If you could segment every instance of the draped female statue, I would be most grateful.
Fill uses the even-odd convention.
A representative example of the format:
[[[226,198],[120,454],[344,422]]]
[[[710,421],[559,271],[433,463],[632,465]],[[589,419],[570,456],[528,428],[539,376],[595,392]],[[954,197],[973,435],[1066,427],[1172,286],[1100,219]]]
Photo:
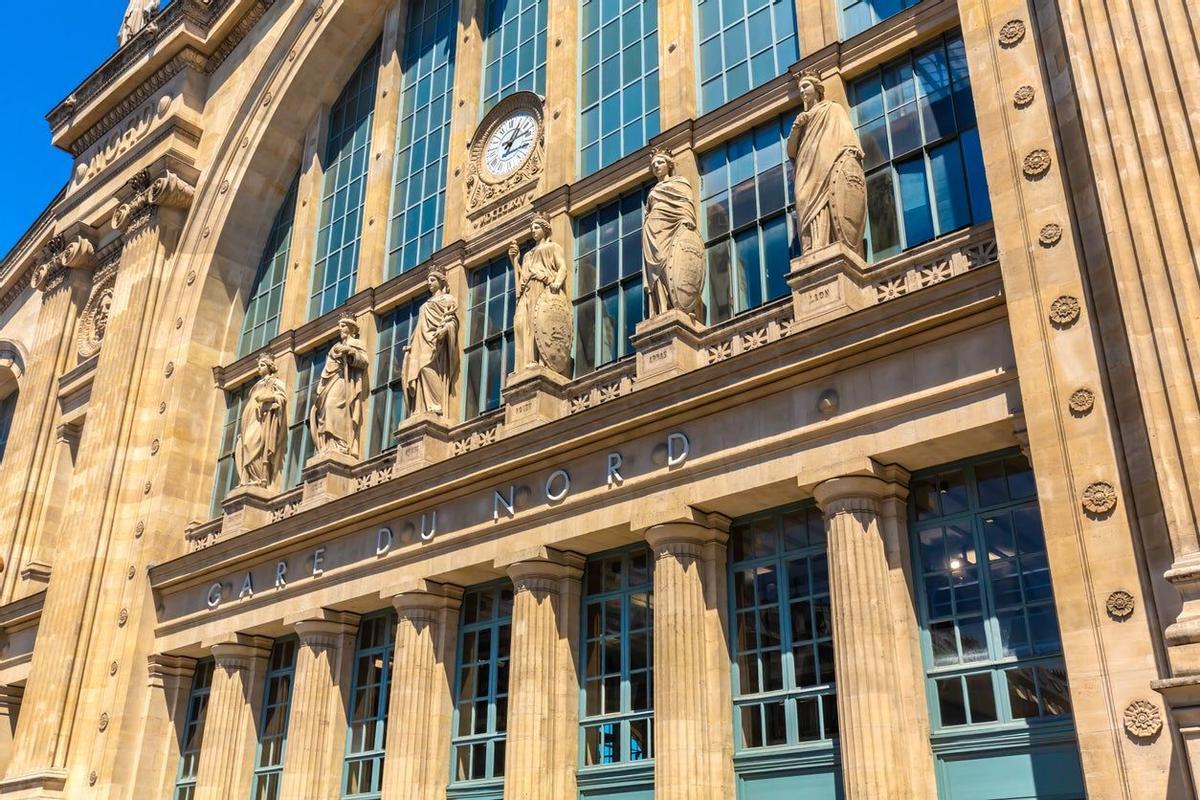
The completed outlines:
[[[803,253],[811,253],[839,242],[858,255],[862,255],[866,208],[865,178],[862,163],[864,154],[847,109],[842,105],[826,98],[824,84],[815,73],[803,72],[798,79],[803,106],[794,123],[788,139],[788,155],[794,162],[794,184],[798,225]]]
[[[569,368],[573,333],[570,304],[565,292],[568,269],[562,247],[551,240],[551,227],[548,219],[537,213],[530,224],[530,232],[535,244],[522,258],[516,240],[510,243],[508,253],[514,272],[517,299],[513,322],[515,365],[517,371],[532,367],[543,366],[564,375]]]
[[[159,9],[159,0],[130,0],[124,15],[118,36],[119,46],[122,47],[148,25]]]
[[[430,413],[440,416],[444,414],[451,383],[457,369],[458,357],[458,302],[449,291],[446,276],[439,268],[430,269],[427,282],[432,296],[421,306],[416,326],[406,347],[402,370],[402,378],[410,415]]]
[[[648,197],[643,228],[643,257],[644,281],[649,300],[648,319],[677,307],[695,319],[700,317],[704,280],[703,244],[697,232],[697,216],[694,192],[688,180],[676,174],[676,162],[667,150],[656,148],[651,153],[651,170],[657,180]]]
[[[278,369],[272,355],[265,354],[258,359],[257,370],[260,377],[246,399],[240,422],[240,432],[234,446],[235,462],[241,486],[271,486],[281,469],[285,449],[287,390],[282,380],[277,375]]]
[[[309,426],[318,454],[333,453],[347,454],[357,459],[359,452],[359,434],[363,417],[363,401],[368,355],[361,339],[358,324],[352,317],[343,316],[338,323],[340,339],[330,350],[316,387],[314,399],[310,410]]]

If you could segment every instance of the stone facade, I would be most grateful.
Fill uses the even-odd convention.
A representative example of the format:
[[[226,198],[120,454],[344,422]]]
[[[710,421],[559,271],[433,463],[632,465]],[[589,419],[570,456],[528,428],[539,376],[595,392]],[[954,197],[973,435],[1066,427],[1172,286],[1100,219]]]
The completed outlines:
[[[853,799],[1197,798],[1200,761],[1200,267],[1189,231],[1200,230],[1200,161],[1188,104],[1200,95],[1196,12],[1182,0],[1129,0],[1118,8],[1077,0],[922,0],[880,20],[872,2],[623,2],[623,59],[641,34],[656,106],[609,154],[590,110],[591,46],[610,56],[602,2],[539,1],[510,21],[487,0],[175,0],[160,11],[131,2],[117,53],[48,114],[54,144],[76,157],[69,183],[0,265],[0,524],[0,798],[381,798],[758,800],[786,795]],[[915,179],[896,124],[944,131],[946,114],[976,138],[980,173],[923,212],[939,224],[885,249],[878,176],[898,175],[890,225],[909,226],[911,180],[938,182],[946,151],[927,135]],[[583,328],[604,290],[584,273],[621,249],[612,284],[640,300],[644,237],[664,283],[647,319],[639,302]],[[493,85],[491,67],[508,23],[545,63],[542,84]],[[740,222],[738,204],[768,191],[739,169],[776,153],[781,216]],[[416,138],[443,149],[410,209],[396,188]],[[948,532],[982,543],[963,562],[946,550],[945,614],[929,547]],[[688,190],[661,191],[649,234],[637,203],[663,178]],[[414,115],[423,75],[441,73],[447,94]],[[408,318],[429,336],[411,365],[398,334]],[[723,224],[741,272],[715,283]],[[870,81],[879,84],[884,144],[871,147]],[[792,197],[790,151],[820,197]],[[595,246],[589,221],[622,228],[619,246]],[[529,302],[510,332],[501,284]],[[781,519],[778,552],[756,545],[767,519]],[[1016,525],[1019,544],[993,548],[994,524]],[[525,347],[527,363],[505,363],[510,334]],[[782,225],[793,245],[769,249],[769,225]],[[983,202],[988,214],[951,225],[943,221]],[[1006,479],[1001,513],[983,499]],[[957,77],[934,93],[940,63]],[[413,38],[440,29],[439,51]],[[857,242],[866,191],[867,249]],[[604,163],[584,168],[593,138]],[[801,234],[827,247],[800,252]]]

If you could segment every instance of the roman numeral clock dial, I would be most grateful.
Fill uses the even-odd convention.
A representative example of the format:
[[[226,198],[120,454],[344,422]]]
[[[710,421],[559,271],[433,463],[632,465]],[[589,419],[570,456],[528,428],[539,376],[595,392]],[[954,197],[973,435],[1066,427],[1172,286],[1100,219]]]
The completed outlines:
[[[487,139],[484,154],[484,167],[494,178],[504,178],[518,170],[526,162],[533,150],[538,132],[538,122],[532,113],[523,109],[518,109],[498,124]]]

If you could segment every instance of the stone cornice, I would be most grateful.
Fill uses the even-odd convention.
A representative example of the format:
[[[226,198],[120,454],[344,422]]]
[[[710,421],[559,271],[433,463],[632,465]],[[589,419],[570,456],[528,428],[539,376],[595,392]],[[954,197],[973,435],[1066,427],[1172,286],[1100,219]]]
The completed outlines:
[[[173,0],[153,20],[52,109],[46,117],[58,145],[76,156],[105,134],[138,103],[184,68],[189,67],[208,73],[215,71],[276,1],[272,0]],[[91,109],[87,107],[115,86],[121,98],[107,109]],[[78,131],[70,130],[85,112],[99,117],[83,123]],[[147,63],[157,65],[149,76],[136,74]],[[238,14],[236,23],[228,21],[229,13]],[[129,89],[120,94],[121,83],[130,83]]]

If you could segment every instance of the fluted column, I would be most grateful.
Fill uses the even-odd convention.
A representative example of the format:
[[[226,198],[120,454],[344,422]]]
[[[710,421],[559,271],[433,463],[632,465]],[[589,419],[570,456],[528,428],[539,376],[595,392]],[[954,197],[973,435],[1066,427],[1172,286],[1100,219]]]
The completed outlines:
[[[584,560],[580,555],[539,547],[522,553],[503,563],[514,585],[505,789],[504,800],[558,800],[576,795],[575,773],[578,763],[578,680],[574,662],[578,647],[580,581]]]
[[[21,687],[8,685],[10,686],[0,686],[0,770],[6,764],[11,754],[12,742],[17,720],[19,714],[23,692]]]
[[[135,760],[136,784],[157,789],[156,796],[169,797],[177,774],[180,756],[180,745],[188,710],[187,706],[197,660],[188,657],[163,654],[153,654],[147,658],[150,691],[143,720],[144,730],[142,741],[150,745],[142,747]]]
[[[655,794],[659,800],[725,800],[733,796],[730,672],[725,632],[725,554],[730,520],[714,514],[687,521],[655,525],[645,533],[655,558],[654,609]]]
[[[196,800],[241,800],[248,796],[256,746],[256,727],[271,644],[269,639],[239,634],[211,647],[215,665],[198,768]]]
[[[338,795],[343,740],[347,726],[346,703],[350,681],[350,667],[358,621],[357,614],[322,610],[292,623],[299,639],[288,725],[287,757],[284,762],[281,796],[286,800],[323,800]]]
[[[888,494],[889,483],[870,475],[834,478],[817,486],[814,495],[825,516],[833,624],[833,638],[844,789],[846,800],[907,800],[913,796],[900,766],[907,759],[904,738],[910,734],[910,727],[901,723],[897,705],[899,669],[892,644],[894,638],[886,544],[881,523],[881,499]]]
[[[392,599],[398,617],[390,689],[386,758],[384,768],[383,797],[389,800],[433,800],[444,797],[449,777],[450,742],[452,710],[451,684],[454,666],[458,613],[463,593],[459,587],[420,580],[401,588]]]

